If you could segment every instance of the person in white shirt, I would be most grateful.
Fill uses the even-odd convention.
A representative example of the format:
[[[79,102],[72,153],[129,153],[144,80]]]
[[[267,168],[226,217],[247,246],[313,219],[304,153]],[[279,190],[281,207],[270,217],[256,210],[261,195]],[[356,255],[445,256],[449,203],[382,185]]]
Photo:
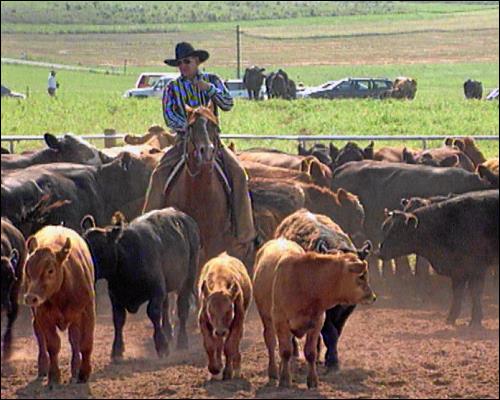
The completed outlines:
[[[48,82],[48,94],[51,96],[55,96],[56,89],[60,86],[58,84],[56,81],[56,77],[55,79],[56,72],[52,70],[49,75]]]

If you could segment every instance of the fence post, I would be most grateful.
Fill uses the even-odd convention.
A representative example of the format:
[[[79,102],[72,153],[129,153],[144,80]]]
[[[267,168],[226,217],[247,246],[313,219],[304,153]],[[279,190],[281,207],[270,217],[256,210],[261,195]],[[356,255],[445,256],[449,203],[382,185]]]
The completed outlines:
[[[114,137],[116,134],[116,130],[108,128],[104,130],[104,134],[105,136],[109,136],[104,139],[104,147],[107,148],[113,147],[117,146],[117,142],[115,137]]]
[[[427,144],[425,138],[423,141],[422,139],[423,149],[424,150],[428,149],[427,148]]]
[[[240,73],[241,57],[240,50],[241,52],[240,45],[240,27],[238,24],[236,27],[236,33],[237,59],[237,78],[240,79]]]

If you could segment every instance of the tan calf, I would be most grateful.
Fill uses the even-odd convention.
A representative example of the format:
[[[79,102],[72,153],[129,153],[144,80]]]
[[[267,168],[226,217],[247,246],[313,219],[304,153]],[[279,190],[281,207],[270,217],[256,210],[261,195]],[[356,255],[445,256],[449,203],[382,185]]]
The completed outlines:
[[[204,345],[208,358],[208,369],[214,379],[230,379],[234,376],[239,379],[241,372],[241,357],[239,346],[243,333],[244,319],[252,297],[252,287],[251,280],[243,263],[235,258],[224,253],[208,261],[202,269],[198,285],[200,302],[199,323],[203,338]],[[227,362],[222,372],[222,350]]]
[[[94,269],[90,252],[84,240],[73,230],[59,226],[47,226],[28,239],[27,244],[29,255],[26,262],[24,286],[24,302],[32,308],[34,331],[39,345],[38,368],[38,376],[48,375],[49,387],[61,383],[61,375],[58,364],[58,359],[61,343],[57,329],[62,330],[68,329],[68,333],[72,351],[71,369],[72,381],[87,382],[91,372],[91,358],[95,320]]]
[[[280,369],[280,386],[288,387],[291,383],[290,370],[290,359],[293,353],[292,340],[293,336],[300,338],[306,335],[305,356],[309,366],[307,384],[309,388],[317,387],[318,381],[316,366],[318,340],[323,324],[325,311],[338,304],[370,304],[375,300],[375,296],[368,284],[367,275],[367,263],[351,253],[340,253],[324,255],[304,251],[298,244],[281,238],[266,243],[257,254],[254,270],[254,298],[264,326],[264,337],[269,355],[269,364],[268,371],[270,379],[276,379],[278,374],[274,354],[277,336],[281,360]]]

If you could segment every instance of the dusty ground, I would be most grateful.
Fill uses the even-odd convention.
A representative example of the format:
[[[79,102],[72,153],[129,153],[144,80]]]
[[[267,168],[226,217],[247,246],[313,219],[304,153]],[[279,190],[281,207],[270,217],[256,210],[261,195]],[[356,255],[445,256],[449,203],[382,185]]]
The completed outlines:
[[[307,369],[303,357],[295,365],[295,381],[292,389],[284,390],[268,385],[266,376],[267,356],[261,333],[261,325],[254,308],[250,312],[242,345],[243,353],[243,379],[223,382],[208,382],[205,356],[193,316],[190,331],[190,350],[181,352],[173,350],[167,360],[157,360],[151,338],[152,330],[143,310],[137,315],[128,317],[125,332],[125,361],[119,365],[111,363],[109,357],[113,335],[111,316],[107,299],[100,300],[93,363],[94,372],[88,385],[66,385],[49,392],[41,381],[36,380],[36,364],[37,348],[26,311],[17,325],[15,346],[16,352],[10,366],[2,365],[1,398],[208,398],[252,397],[273,398],[465,398],[499,398],[499,321],[498,298],[491,289],[484,299],[485,311],[484,330],[472,331],[466,325],[470,317],[469,301],[467,301],[457,327],[446,326],[444,322],[449,302],[447,293],[449,283],[445,281],[440,296],[423,301],[403,296],[391,297],[389,291],[379,290],[379,299],[373,307],[359,307],[347,323],[339,348],[342,364],[341,371],[327,375],[321,366],[319,390],[308,391],[305,382]],[[69,380],[69,344],[64,334],[61,362],[64,379]]]

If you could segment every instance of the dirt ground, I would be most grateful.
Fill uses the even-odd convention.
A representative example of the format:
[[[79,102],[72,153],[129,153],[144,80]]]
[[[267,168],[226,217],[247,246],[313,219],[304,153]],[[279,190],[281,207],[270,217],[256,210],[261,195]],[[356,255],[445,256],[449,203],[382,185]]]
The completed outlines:
[[[1,392],[3,398],[297,398],[499,398],[499,320],[498,295],[490,288],[484,298],[484,330],[472,331],[467,325],[470,318],[470,300],[465,302],[461,318],[455,327],[445,325],[445,319],[449,304],[449,281],[443,280],[437,283],[440,289],[434,292],[433,298],[419,299],[409,295],[410,291],[398,284],[400,295],[390,295],[390,290],[378,289],[379,298],[374,306],[358,308],[348,321],[339,345],[341,368],[339,372],[327,374],[323,366],[319,367],[320,383],[318,390],[309,391],[306,386],[307,369],[303,356],[295,363],[293,388],[284,390],[267,384],[267,355],[262,337],[260,321],[253,305],[247,319],[245,334],[242,343],[242,379],[219,382],[209,381],[205,355],[194,315],[190,319],[190,350],[177,352],[174,347],[166,360],[157,359],[154,350],[151,325],[145,314],[144,306],[137,315],[129,315],[125,329],[125,360],[119,364],[112,364],[109,357],[113,338],[113,329],[109,302],[106,297],[100,299],[93,357],[93,373],[89,385],[66,384],[49,392],[44,382],[36,379],[37,346],[32,333],[29,314],[25,308],[16,327],[15,353],[10,365],[2,365]],[[69,344],[65,332],[60,362],[65,382],[69,381]]]

